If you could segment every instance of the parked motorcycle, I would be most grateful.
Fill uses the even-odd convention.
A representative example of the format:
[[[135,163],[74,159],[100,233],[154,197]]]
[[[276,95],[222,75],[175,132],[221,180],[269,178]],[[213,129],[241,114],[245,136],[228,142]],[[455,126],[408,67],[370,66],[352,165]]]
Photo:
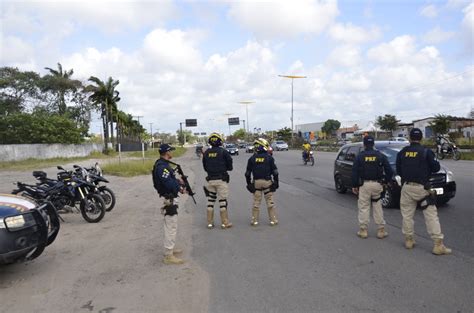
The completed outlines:
[[[36,171],[32,173],[40,182],[36,185],[30,185],[19,182],[17,184],[18,188],[12,191],[15,194],[20,194],[33,199],[39,202],[48,199],[53,203],[57,210],[61,210],[68,206],[76,209],[79,203],[79,209],[84,219],[90,223],[97,223],[104,217],[106,205],[101,196],[95,192],[96,186],[74,175],[72,171],[67,171],[58,165],[59,172],[57,176],[59,180],[55,180],[47,178],[46,173],[41,171]]]
[[[116,203],[116,198],[114,192],[109,188],[99,184],[102,183],[109,183],[109,181],[102,176],[102,172],[97,162],[94,167],[90,168],[84,168],[80,166],[76,165],[73,166],[75,169],[76,174],[84,180],[95,185],[96,189],[95,191],[102,197],[106,205],[106,210],[107,212],[111,211],[114,207]]]
[[[303,151],[303,161],[304,165],[307,165],[307,163],[310,163],[312,167],[313,166],[314,166],[315,161],[314,160],[314,156],[313,151],[310,151],[305,154]]]

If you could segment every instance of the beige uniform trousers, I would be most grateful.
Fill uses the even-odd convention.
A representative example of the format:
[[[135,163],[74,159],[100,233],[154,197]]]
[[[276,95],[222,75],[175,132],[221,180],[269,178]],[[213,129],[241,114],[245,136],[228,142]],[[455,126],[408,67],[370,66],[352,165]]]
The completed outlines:
[[[271,180],[258,179],[254,181],[254,185],[256,190],[254,194],[254,200],[253,211],[258,212],[262,198],[262,194],[265,199],[267,207],[269,214],[274,214],[274,207],[275,207],[273,199],[273,192],[271,192],[270,188],[272,184]],[[270,219],[272,219],[272,216],[270,216]]]
[[[228,183],[222,180],[210,180],[208,183],[207,188],[209,192],[207,211],[214,211],[214,205],[219,197],[219,203],[220,211],[225,211],[227,208],[227,199],[229,194],[229,190]]]
[[[178,224],[178,214],[172,216],[168,215],[164,215],[164,241],[165,255],[172,255],[176,240]],[[166,214],[165,213],[164,207],[170,205],[177,205],[177,199],[165,199],[163,203],[163,207],[161,208],[162,214]]]
[[[402,233],[406,236],[414,236],[414,216],[418,202],[429,194],[427,190],[425,190],[423,185],[414,183],[405,183],[402,188],[401,192],[400,209],[403,218]],[[427,231],[433,240],[436,239],[443,239],[443,233],[442,235],[436,205],[429,205],[423,212]]]
[[[381,194],[383,191],[383,186],[379,182],[373,181],[365,181],[363,185],[359,188],[358,203],[358,216],[359,224],[361,228],[367,228],[370,222],[370,209],[372,205],[373,218],[378,227],[379,228],[384,227],[385,223],[382,206],[380,198]],[[373,199],[379,199],[378,201],[372,202]]]

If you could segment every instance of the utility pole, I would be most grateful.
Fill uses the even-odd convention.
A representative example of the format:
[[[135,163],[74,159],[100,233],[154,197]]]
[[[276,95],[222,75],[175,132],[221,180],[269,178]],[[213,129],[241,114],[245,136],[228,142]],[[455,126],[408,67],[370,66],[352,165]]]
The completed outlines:
[[[229,128],[229,136],[231,136],[231,129],[229,121],[227,120]],[[228,119],[229,117],[230,116],[234,114],[232,113],[226,113],[223,115],[227,116]]]
[[[294,122],[293,112],[294,114],[293,105],[293,89],[294,83],[293,85],[294,79],[302,78],[306,78],[306,76],[287,75],[277,75],[280,77],[286,78],[290,78],[291,80],[291,119],[290,117],[291,123],[291,138],[292,146],[294,143]]]
[[[152,150],[154,145],[153,138],[153,131],[152,127],[153,123],[149,123],[150,127],[150,130],[151,140],[150,140],[152,148]]]

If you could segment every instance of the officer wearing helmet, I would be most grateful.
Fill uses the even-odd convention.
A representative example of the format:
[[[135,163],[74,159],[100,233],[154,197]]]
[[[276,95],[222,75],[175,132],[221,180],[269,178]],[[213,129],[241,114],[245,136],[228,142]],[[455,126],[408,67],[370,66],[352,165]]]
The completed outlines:
[[[443,236],[441,229],[437,212],[436,201],[436,195],[430,190],[429,179],[431,173],[437,173],[440,169],[440,164],[435,158],[433,151],[424,147],[420,143],[423,136],[421,130],[417,128],[413,128],[410,132],[410,145],[402,149],[397,155],[396,166],[397,174],[401,177],[402,185],[400,205],[400,209],[403,220],[402,231],[405,237],[405,245],[406,249],[411,249],[415,246],[414,233],[414,215],[418,204],[422,208],[427,229],[428,232],[434,242],[432,253],[436,255],[441,255],[450,254],[452,251],[443,244]]]
[[[359,230],[357,234],[359,237],[364,239],[368,237],[368,227],[370,220],[370,209],[372,205],[374,222],[377,224],[377,238],[381,239],[385,238],[388,234],[385,230],[385,221],[383,215],[381,200],[381,195],[383,191],[382,181],[390,182],[393,175],[392,169],[385,155],[374,149],[374,139],[371,135],[363,138],[364,150],[360,152],[354,162],[352,170],[352,190],[354,194],[358,195],[358,212]]]
[[[164,198],[163,206],[161,209],[164,216],[164,241],[165,255],[163,261],[166,264],[181,264],[185,262],[176,256],[182,253],[182,251],[175,248],[175,244],[177,233],[178,222],[177,201],[178,193],[183,193],[186,191],[182,186],[182,181],[176,177],[173,169],[169,161],[172,159],[171,151],[176,149],[167,144],[162,144],[159,149],[160,157],[155,163],[152,172],[154,186],[160,196]]]
[[[227,202],[229,190],[228,184],[230,179],[228,171],[232,171],[233,167],[232,158],[227,150],[222,148],[223,138],[217,133],[213,133],[209,136],[208,143],[212,146],[204,152],[203,159],[203,166],[208,175],[206,179],[208,183],[204,190],[208,200],[207,209],[207,228],[210,229],[214,228],[214,205],[218,198],[220,210],[221,224],[221,229],[231,228],[233,223],[229,222],[227,207],[229,202]]]
[[[275,211],[275,207],[273,199],[273,193],[279,188],[278,171],[273,156],[268,154],[269,144],[265,139],[259,137],[254,143],[255,154],[249,158],[245,175],[248,191],[254,194],[254,202],[252,210],[251,226],[257,226],[259,222],[259,209],[263,194],[266,201],[267,208],[271,226],[277,225],[278,222]]]

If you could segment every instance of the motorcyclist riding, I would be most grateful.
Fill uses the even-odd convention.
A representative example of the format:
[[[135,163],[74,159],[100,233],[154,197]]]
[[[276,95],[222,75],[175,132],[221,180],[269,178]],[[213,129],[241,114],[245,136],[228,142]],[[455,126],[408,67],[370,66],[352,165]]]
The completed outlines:
[[[302,151],[303,159],[306,160],[309,158],[309,153],[311,150],[311,146],[310,144],[306,139],[304,143],[302,146],[303,152]]]

